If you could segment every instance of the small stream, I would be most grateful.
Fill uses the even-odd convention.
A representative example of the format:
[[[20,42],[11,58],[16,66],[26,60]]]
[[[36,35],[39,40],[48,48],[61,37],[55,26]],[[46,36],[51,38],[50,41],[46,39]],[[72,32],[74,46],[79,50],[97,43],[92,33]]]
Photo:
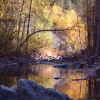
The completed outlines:
[[[23,78],[24,79],[28,79],[34,81],[40,85],[41,85],[47,88],[53,88],[63,93],[67,94],[67,95],[75,100],[100,100],[100,99],[90,99],[91,96],[90,96],[92,92],[90,94],[90,89],[89,89],[90,87],[89,86],[90,82],[94,82],[89,80],[86,75],[86,70],[82,69],[61,69],[53,67],[53,65],[40,64],[36,65],[31,65],[31,64],[27,67],[22,67],[16,71],[15,69],[7,71],[4,72],[4,74],[0,74],[0,85],[4,85],[9,87],[16,86],[17,86],[18,80],[19,79]],[[91,92],[94,88],[92,89]],[[92,87],[94,87],[93,85]]]

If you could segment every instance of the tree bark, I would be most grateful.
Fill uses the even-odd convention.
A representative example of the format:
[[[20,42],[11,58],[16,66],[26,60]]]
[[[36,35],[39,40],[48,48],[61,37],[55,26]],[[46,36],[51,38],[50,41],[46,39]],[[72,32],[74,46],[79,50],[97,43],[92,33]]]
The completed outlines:
[[[100,48],[100,17],[99,19],[100,15],[99,17],[100,13],[100,5],[99,7],[100,3],[100,0],[96,0],[95,3],[96,8],[95,11],[95,25],[96,27],[95,32],[98,32],[96,33],[97,35],[97,41],[96,46],[95,55],[98,56],[100,55],[100,50],[99,52]]]

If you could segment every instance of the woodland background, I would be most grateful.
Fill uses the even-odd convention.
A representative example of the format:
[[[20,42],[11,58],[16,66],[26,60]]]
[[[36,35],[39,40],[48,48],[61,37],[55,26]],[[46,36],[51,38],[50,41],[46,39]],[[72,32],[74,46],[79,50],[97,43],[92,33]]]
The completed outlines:
[[[0,55],[11,54],[29,54],[33,52],[42,52],[51,53],[51,56],[55,56],[58,54],[66,53],[67,54],[81,53],[82,49],[86,52],[91,52],[92,55],[99,56],[100,54],[100,0],[0,0]]]

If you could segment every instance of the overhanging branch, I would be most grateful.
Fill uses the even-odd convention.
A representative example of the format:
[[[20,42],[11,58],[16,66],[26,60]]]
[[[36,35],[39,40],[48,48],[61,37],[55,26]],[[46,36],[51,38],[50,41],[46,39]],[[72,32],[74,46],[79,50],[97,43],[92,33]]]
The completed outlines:
[[[74,25],[73,27],[69,27],[65,29],[54,29],[46,30],[42,30],[36,31],[32,33],[27,37],[26,38],[23,42],[23,44],[22,42],[20,46],[21,48],[24,44],[33,34],[41,32],[52,31],[61,31],[70,30],[74,30],[71,28],[75,27]]]

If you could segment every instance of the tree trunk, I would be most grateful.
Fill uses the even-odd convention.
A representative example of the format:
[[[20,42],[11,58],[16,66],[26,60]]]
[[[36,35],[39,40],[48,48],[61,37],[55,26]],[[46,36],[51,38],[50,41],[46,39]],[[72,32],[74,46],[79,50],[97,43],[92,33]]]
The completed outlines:
[[[30,1],[30,5],[29,12],[28,19],[27,32],[27,37],[29,36],[29,32],[30,24],[31,13],[32,1],[33,0]],[[25,52],[27,56],[28,48],[28,40],[27,38],[26,44],[26,49]]]
[[[96,32],[97,36],[97,41],[96,46],[95,55],[98,56],[100,55],[100,50],[99,52],[100,48],[100,20],[99,16],[100,12],[100,5],[99,7],[100,3],[100,0],[96,0],[96,4],[95,7],[96,5],[95,14],[95,22],[96,30],[95,30],[97,33]]]

